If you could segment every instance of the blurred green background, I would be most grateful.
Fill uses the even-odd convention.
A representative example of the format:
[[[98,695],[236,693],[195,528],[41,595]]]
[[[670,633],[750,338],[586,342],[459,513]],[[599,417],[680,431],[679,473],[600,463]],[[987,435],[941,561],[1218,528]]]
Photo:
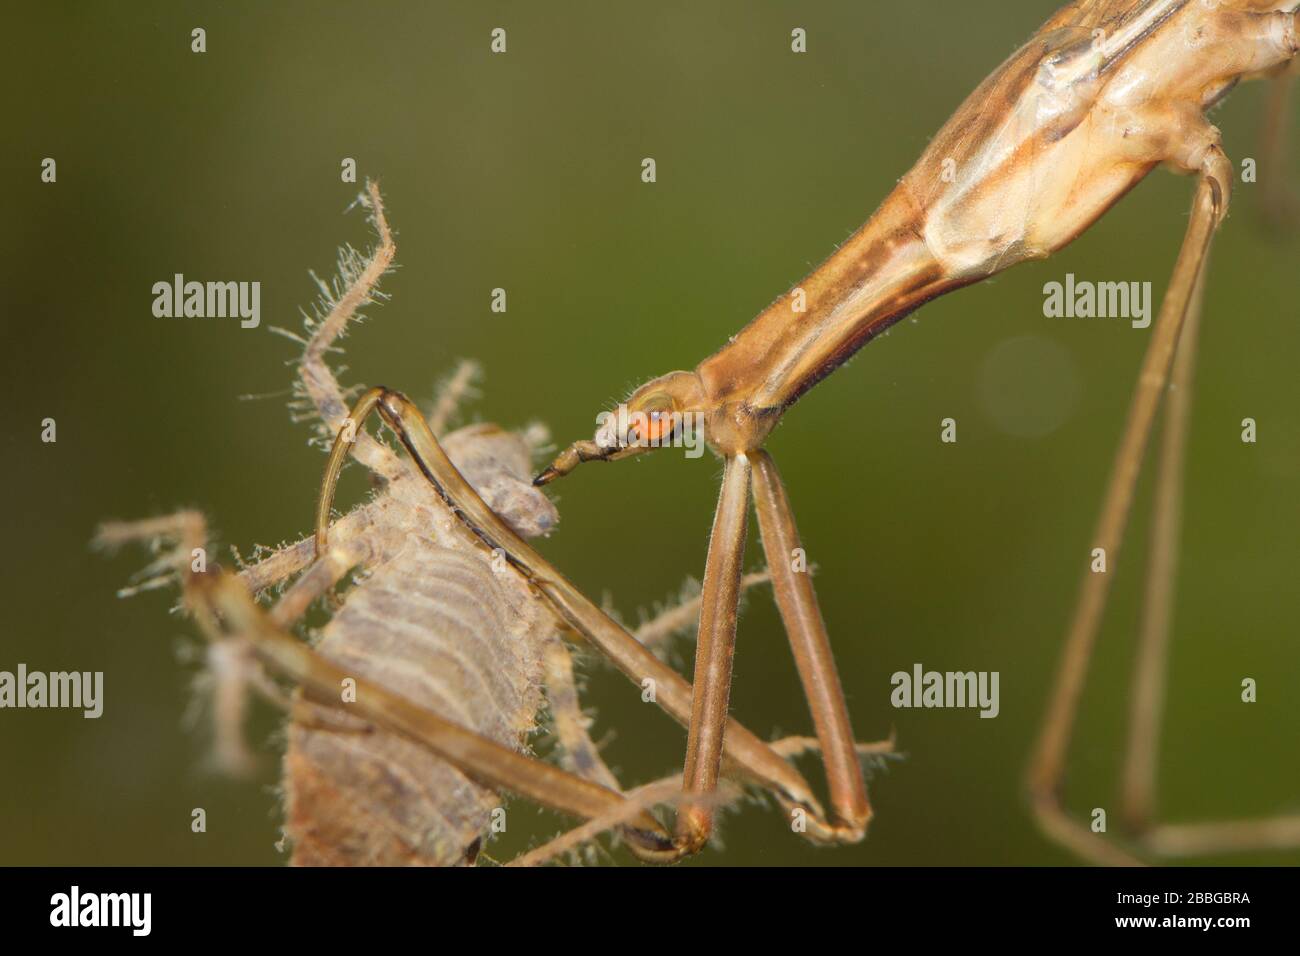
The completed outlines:
[[[98,521],[201,507],[226,547],[294,540],[309,529],[323,458],[285,408],[296,347],[267,326],[294,328],[341,243],[369,244],[369,232],[338,172],[345,156],[383,184],[401,266],[383,285],[392,298],[346,341],[344,382],[386,383],[425,399],[459,356],[481,360],[487,379],[471,416],[510,425],[543,419],[560,443],[591,435],[595,414],[648,377],[697,363],[862,223],[969,91],[1054,10],[1053,0],[927,3],[32,3],[11,10],[3,66],[4,255],[0,256],[0,366],[5,390],[1,668],[104,670],[106,715],[94,722],[68,711],[0,711],[0,863],[280,863],[274,745],[258,780],[230,782],[203,772],[204,738],[183,725],[193,671],[176,657],[196,632],[168,612],[174,593],[118,601],[113,592],[144,562],[139,551],[107,559],[87,547]],[[896,732],[906,759],[872,782],[877,819],[865,844],[826,851],[801,844],[774,810],[751,805],[725,821],[724,847],[698,864],[1059,864],[1073,862],[1033,828],[1019,790],[1147,333],[1118,320],[1044,319],[1042,285],[1065,277],[1165,283],[1186,221],[1191,181],[1158,172],[1064,254],[930,304],[804,398],[770,442],[796,508],[860,739]],[[1198,375],[1162,776],[1164,818],[1184,822],[1300,811],[1300,656],[1296,652],[1300,442],[1295,244],[1259,226],[1260,187],[1241,185],[1212,262]],[[701,572],[719,463],[665,454],[579,473],[555,487],[563,521],[543,550],[594,598],[608,594],[629,620]],[[1148,474],[1105,624],[1070,765],[1071,808],[1114,807],[1151,489]],[[733,711],[763,736],[811,727],[769,592],[752,595],[740,626]],[[680,767],[685,735],[612,670],[593,664],[586,699],[625,783],[643,783]],[[153,318],[151,285],[173,276],[262,281],[262,328],[242,331],[233,321]],[[919,662],[933,670],[999,670],[1002,714],[891,708],[889,675]],[[1265,89],[1243,87],[1216,116],[1234,159],[1258,155]],[[510,834],[487,851],[503,859],[564,823],[515,801]],[[274,734],[277,715],[260,709],[249,732],[260,746]],[[1298,863],[1300,854],[1229,857],[1225,862]],[[958,444],[938,442],[942,417],[958,419]],[[1259,444],[1239,441],[1244,416],[1259,420]],[[489,31],[507,28],[508,53],[489,53]],[[1258,679],[1259,703],[1239,702],[1244,676]],[[489,293],[506,287],[509,313],[490,313]],[[45,156],[57,158],[58,184],[39,182]],[[194,806],[207,808],[208,833],[190,833]],[[808,53],[790,52],[792,28],[807,29]],[[57,419],[58,443],[40,442],[42,418]],[[192,28],[207,29],[207,53],[190,53]],[[645,156],[657,159],[658,182],[639,181]]]

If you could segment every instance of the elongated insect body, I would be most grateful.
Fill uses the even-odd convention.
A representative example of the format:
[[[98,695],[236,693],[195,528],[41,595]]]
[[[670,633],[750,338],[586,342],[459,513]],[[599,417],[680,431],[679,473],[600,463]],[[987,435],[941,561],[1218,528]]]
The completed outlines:
[[[928,300],[1028,260],[1045,258],[1075,239],[1158,165],[1165,162],[1182,172],[1198,173],[1219,136],[1203,114],[1240,80],[1285,67],[1297,51],[1296,0],[1110,0],[1066,5],[970,95],[868,222],[796,288],[778,299],[696,370],[704,394],[714,403],[739,402],[758,440],[772,426],[767,422],[878,334]],[[724,420],[714,427],[720,448],[733,444]],[[804,304],[802,312],[791,308],[796,289]]]
[[[369,679],[465,728],[524,753],[543,702],[542,655],[556,633],[555,616],[513,568],[487,551],[418,474],[392,481],[383,493],[353,513],[359,520],[349,534],[370,550],[359,581],[322,631],[316,650],[352,675]],[[407,737],[374,728],[331,707],[308,702],[299,695],[284,760],[285,831],[293,846],[295,865],[387,865],[472,863],[481,842],[501,817],[502,798]],[[507,506],[518,529],[547,530],[556,522],[553,505],[526,485],[529,449],[521,438],[492,426],[472,426],[448,436],[447,445],[484,495]]]
[[[760,448],[787,408],[877,335],[927,301],[1027,260],[1044,258],[1074,240],[1153,169],[1163,162],[1184,173],[1202,173],[1209,164],[1225,189],[1232,172],[1205,112],[1240,80],[1284,72],[1297,56],[1300,0],[1081,0],[1063,7],[968,97],[869,220],[816,269],[776,300],[695,369],[658,376],[634,391],[625,404],[632,413],[703,415],[706,441],[724,457]],[[581,461],[622,459],[653,447],[633,435],[600,432],[564,451],[540,478],[544,483],[569,472]]]

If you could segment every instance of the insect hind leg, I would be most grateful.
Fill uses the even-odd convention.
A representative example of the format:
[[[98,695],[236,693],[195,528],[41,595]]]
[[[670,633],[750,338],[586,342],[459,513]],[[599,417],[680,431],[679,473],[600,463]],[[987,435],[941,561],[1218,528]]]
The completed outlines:
[[[1069,746],[1088,669],[1134,497],[1137,479],[1183,332],[1198,309],[1198,295],[1212,240],[1226,213],[1233,168],[1216,142],[1201,155],[1201,173],[1186,234],[1139,374],[1124,431],[1112,469],[1093,543],[1106,553],[1108,566],[1105,571],[1085,574],[1058,667],[1049,703],[1028,773],[1027,786],[1034,816],[1044,834],[1085,859],[1108,865],[1134,865],[1142,860],[1070,816],[1064,805],[1062,789]]]
[[[1165,688],[1172,629],[1177,560],[1182,519],[1183,487],[1205,273],[1203,268],[1191,300],[1171,373],[1157,471],[1150,550],[1129,715],[1129,734],[1123,771],[1121,803],[1124,824],[1135,841],[1154,856],[1175,858],[1300,847],[1300,815],[1282,815],[1260,819],[1170,824],[1154,821],[1161,733],[1166,699]]]

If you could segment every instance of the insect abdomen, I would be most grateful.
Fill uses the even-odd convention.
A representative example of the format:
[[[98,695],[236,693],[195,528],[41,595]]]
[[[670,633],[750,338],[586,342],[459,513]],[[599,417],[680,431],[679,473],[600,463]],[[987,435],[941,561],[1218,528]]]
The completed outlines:
[[[346,603],[325,628],[317,650],[358,677],[370,679],[455,722],[514,749],[523,751],[541,702],[540,633],[554,625],[513,574],[494,572],[489,555],[470,544],[452,548],[411,532],[394,558],[380,565],[348,594]],[[405,738],[365,726],[342,711],[299,701],[285,757],[286,833],[293,843],[295,865],[451,865],[470,861],[502,800],[426,749]]]

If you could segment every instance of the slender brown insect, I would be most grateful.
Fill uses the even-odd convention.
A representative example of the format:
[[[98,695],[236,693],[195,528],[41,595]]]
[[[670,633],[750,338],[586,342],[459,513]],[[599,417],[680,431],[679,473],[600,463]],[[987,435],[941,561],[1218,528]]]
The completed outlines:
[[[661,446],[692,421],[701,421],[707,443],[726,463],[705,569],[682,805],[674,839],[683,853],[702,847],[713,828],[712,795],[730,735],[726,729],[736,625],[736,604],[751,487],[777,598],[824,754],[832,808],[830,839],[861,840],[871,815],[840,683],[810,578],[792,571],[786,557],[800,545],[792,510],[764,440],[797,399],[890,325],[939,295],[987,278],[1021,261],[1045,258],[1070,243],[1159,164],[1198,177],[1191,219],[1144,361],[1094,541],[1115,562],[1158,405],[1168,383],[1189,383],[1204,268],[1213,235],[1225,218],[1234,170],[1206,113],[1242,79],[1280,75],[1296,62],[1299,0],[1084,0],[1063,7],[969,97],[867,223],[821,265],[692,371],[671,372],[637,388],[620,411],[604,416],[593,440],[576,442],[536,479],[541,485],[567,474],[583,461],[615,461]],[[1167,623],[1178,482],[1187,415],[1186,387],[1170,405],[1150,596],[1134,709],[1134,748],[1126,786],[1128,817],[1139,829],[1139,848],[1158,852],[1300,845],[1300,817],[1217,827],[1147,829],[1161,694],[1159,674]],[[1135,859],[1065,813],[1060,790],[1068,743],[1111,574],[1087,574],[1028,781],[1034,812],[1045,833],[1090,859],[1119,863]]]
[[[620,648],[619,664],[684,719],[691,687],[654,655],[653,648],[697,613],[698,600],[689,600],[630,634],[581,594],[522,541],[556,525],[555,507],[529,480],[532,451],[546,438],[534,428],[520,436],[486,424],[441,434],[471,371],[463,366],[427,418],[401,395],[379,387],[366,393],[351,416],[325,355],[360,309],[375,301],[377,284],[396,252],[376,187],[362,197],[370,207],[380,244],[369,258],[345,249],[336,286],[326,287],[299,369],[302,397],[335,441],[319,505],[317,536],[281,549],[234,576],[206,567],[205,520],[195,513],[102,527],[98,540],[108,546],[132,540],[168,540],[174,546],[143,573],[180,573],[187,608],[209,638],[217,688],[217,750],[229,767],[249,763],[239,732],[245,684],[282,705],[292,715],[284,764],[285,828],[297,864],[448,864],[474,862],[506,789],[592,822],[522,860],[542,862],[619,825],[634,852],[651,861],[677,858],[674,840],[645,808],[672,798],[681,786],[676,776],[626,798],[589,736],[564,637],[577,633]],[[799,737],[767,744],[735,724],[736,776],[772,790],[817,829],[823,812],[788,758],[817,745]],[[330,526],[334,482],[349,452],[382,483],[378,494]],[[354,573],[357,577],[312,647],[289,633],[313,604]],[[526,752],[544,704],[548,708],[562,766],[538,760]],[[413,455],[405,459],[358,429],[371,408],[377,408]],[[297,576],[268,610],[253,599]],[[299,687],[289,699],[272,676],[286,677]],[[866,754],[888,753],[888,743],[862,747]]]

